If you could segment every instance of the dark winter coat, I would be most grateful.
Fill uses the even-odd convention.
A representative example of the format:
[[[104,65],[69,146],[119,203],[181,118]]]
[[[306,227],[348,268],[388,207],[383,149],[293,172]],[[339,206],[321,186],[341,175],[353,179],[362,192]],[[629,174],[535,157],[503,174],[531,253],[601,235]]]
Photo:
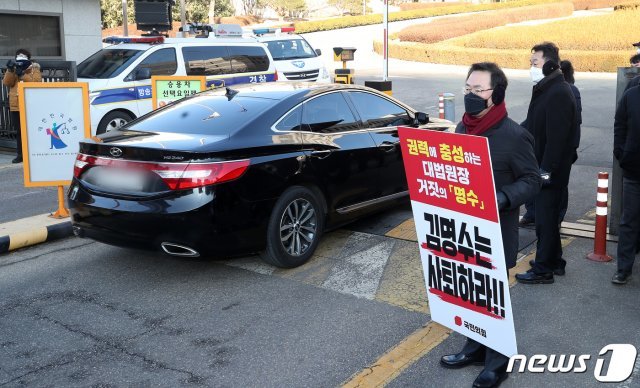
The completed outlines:
[[[522,204],[533,199],[540,189],[541,182],[538,168],[533,149],[533,138],[527,131],[511,119],[507,117],[481,135],[488,139],[496,192],[501,190],[509,200],[509,206],[500,212],[500,219],[504,250],[507,268],[513,268],[516,263],[519,241],[518,223],[519,219],[519,209]],[[466,133],[466,129],[461,122],[456,129],[456,133]]]
[[[32,62],[31,68],[25,71],[25,72],[22,76],[18,76],[15,72],[7,70],[3,78],[3,84],[9,88],[9,99],[10,111],[19,111],[18,88],[19,82],[42,82],[42,77],[39,63]]]
[[[572,144],[575,149],[579,148],[581,134],[582,114],[581,95],[578,88],[573,84],[569,84],[570,87],[575,99],[576,105],[577,122],[577,126],[576,131],[573,138]],[[577,153],[573,158],[577,159]]]
[[[562,73],[558,70],[545,78],[533,87],[532,97],[526,119],[522,124],[534,137],[534,152],[540,168],[551,173],[551,184],[556,187],[565,187],[568,183],[571,164],[574,159],[576,146],[575,141],[577,134],[578,123],[576,101],[570,86],[564,79]]]
[[[633,87],[640,85],[640,76],[636,76],[630,80],[625,88],[625,91]]]
[[[640,181],[640,86],[635,86],[624,93],[618,105],[615,116],[614,123],[614,155],[619,162],[625,176]]]

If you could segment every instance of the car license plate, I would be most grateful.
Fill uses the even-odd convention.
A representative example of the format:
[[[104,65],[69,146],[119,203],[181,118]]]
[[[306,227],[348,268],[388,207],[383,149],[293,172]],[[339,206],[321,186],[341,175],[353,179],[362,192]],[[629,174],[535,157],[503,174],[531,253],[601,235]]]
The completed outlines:
[[[109,168],[101,168],[101,170],[97,180],[99,186],[112,190],[135,191],[142,191],[144,184],[144,176],[142,172],[121,169]]]

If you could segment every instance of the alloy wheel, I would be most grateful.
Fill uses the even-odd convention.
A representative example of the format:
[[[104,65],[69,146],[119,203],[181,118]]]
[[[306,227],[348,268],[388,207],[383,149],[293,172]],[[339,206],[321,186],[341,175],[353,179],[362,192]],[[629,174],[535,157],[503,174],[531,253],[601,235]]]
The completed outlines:
[[[112,130],[115,130],[125,125],[128,121],[122,118],[114,118],[113,120],[109,121],[105,129],[106,133]]]
[[[301,256],[309,249],[317,235],[317,222],[315,209],[310,202],[303,198],[299,198],[292,201],[286,208],[282,215],[280,225],[280,237],[282,246],[289,255],[296,256]]]

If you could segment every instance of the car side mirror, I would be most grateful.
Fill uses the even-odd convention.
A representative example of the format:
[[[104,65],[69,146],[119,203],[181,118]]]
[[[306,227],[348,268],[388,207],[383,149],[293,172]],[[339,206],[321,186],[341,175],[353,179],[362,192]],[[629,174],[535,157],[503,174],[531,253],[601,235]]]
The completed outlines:
[[[150,79],[151,77],[151,70],[148,68],[140,68],[136,70],[135,79],[136,80],[143,80]]]
[[[416,112],[415,115],[415,124],[417,125],[421,125],[428,124],[429,122],[429,116],[427,113],[421,112]]]
[[[321,50],[319,49],[315,49],[315,51],[317,55],[317,56],[321,56],[322,54],[321,55]]]

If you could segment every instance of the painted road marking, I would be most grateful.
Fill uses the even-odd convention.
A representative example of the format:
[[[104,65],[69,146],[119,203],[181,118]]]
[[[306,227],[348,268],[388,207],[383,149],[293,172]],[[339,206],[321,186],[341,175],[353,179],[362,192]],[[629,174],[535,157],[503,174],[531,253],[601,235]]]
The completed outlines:
[[[224,263],[229,266],[243,269],[257,273],[265,275],[271,275],[277,268],[265,263],[257,257],[258,260],[252,257],[248,257],[244,258],[240,258],[228,261],[229,262]]]
[[[21,232],[12,234],[10,238],[10,244],[8,250],[10,251],[15,250],[20,248],[37,244],[46,241],[48,232],[46,227],[41,227],[30,231]]]
[[[270,276],[280,277],[358,297],[371,299],[413,311],[428,314],[428,305],[422,268],[416,242],[387,238],[387,237],[346,230],[338,230],[325,234],[314,255],[305,265],[290,269],[281,269],[266,265],[258,256],[222,261],[226,265]]]
[[[394,249],[389,258],[376,294],[375,300],[383,302],[403,308],[407,310],[429,314],[429,309],[425,282],[420,258],[417,243],[398,240]]]
[[[450,335],[451,331],[447,328],[432,321],[424,327],[419,329],[407,337],[400,343],[388,351],[371,366],[363,370],[342,386],[349,388],[372,387],[379,387],[387,384],[394,379],[404,370],[422,357],[443,341]]]
[[[375,296],[388,259],[395,244],[395,240],[386,239],[366,249],[357,249],[352,254],[342,258],[342,261],[335,265],[328,277],[323,284],[323,288],[353,295],[360,298],[373,299]]]
[[[416,233],[415,224],[413,218],[410,218],[405,221],[396,227],[385,234],[387,237],[391,237],[399,239],[402,239],[410,241],[417,241],[417,237]]]

